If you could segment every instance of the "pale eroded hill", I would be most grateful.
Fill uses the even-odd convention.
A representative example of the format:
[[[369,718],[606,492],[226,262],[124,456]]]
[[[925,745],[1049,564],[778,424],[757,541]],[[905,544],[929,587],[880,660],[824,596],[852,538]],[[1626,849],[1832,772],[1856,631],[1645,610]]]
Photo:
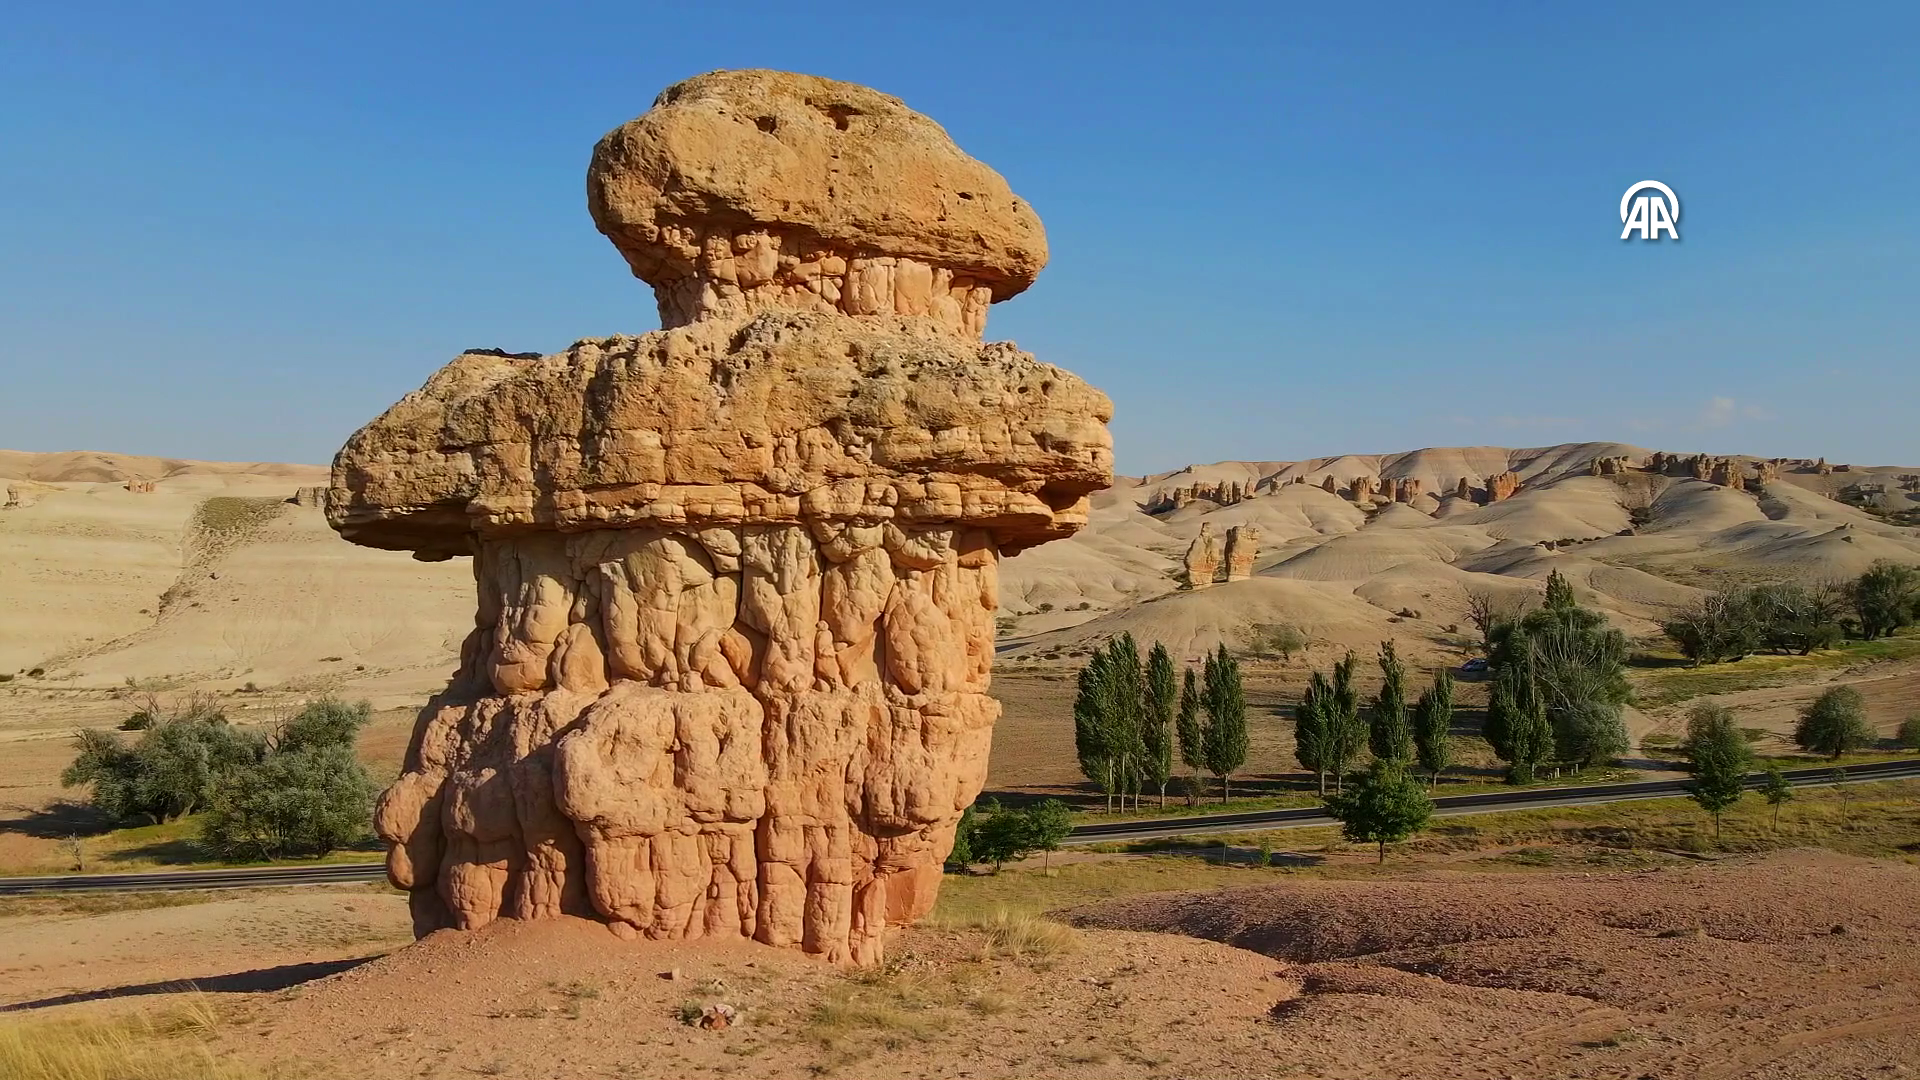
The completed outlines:
[[[1426,655],[1457,653],[1472,633],[1465,610],[1470,592],[1533,593],[1557,569],[1631,634],[1652,633],[1658,620],[1712,582],[1852,577],[1879,559],[1920,563],[1920,530],[1900,523],[1920,508],[1911,467],[1824,467],[1816,461],[1765,460],[1750,458],[1725,459],[1745,488],[1646,468],[1651,451],[1618,443],[1584,443],[1532,449],[1446,448],[1290,462],[1224,462],[1120,482],[1098,498],[1089,529],[1069,540],[1024,553],[1004,564],[1002,582],[1003,651],[1017,656],[1071,656],[1120,631],[1165,642],[1188,657],[1223,641],[1244,645],[1266,627],[1292,626],[1322,650],[1365,649],[1390,636]],[[1257,527],[1261,544],[1250,578],[1191,591],[1181,589],[1182,556],[1205,524],[1218,540],[1233,526]],[[1355,491],[1354,480],[1364,476],[1384,491],[1408,480],[1419,485],[1405,502]],[[1172,492],[1240,485],[1241,502],[1201,495],[1172,500]],[[1509,471],[1519,490],[1495,501],[1489,478]]]
[[[1244,644],[1266,627],[1293,626],[1313,642],[1310,652],[1363,648],[1392,636],[1417,657],[1455,656],[1471,633],[1465,609],[1469,593],[1533,594],[1556,568],[1631,633],[1652,633],[1657,620],[1714,581],[1852,577],[1879,558],[1920,563],[1920,531],[1897,522],[1920,505],[1912,468],[1817,467],[1813,462],[1769,462],[1765,483],[1751,482],[1757,459],[1732,459],[1754,490],[1644,469],[1649,451],[1613,442],[1526,449],[1462,447],[1284,462],[1221,462],[1143,478],[1123,478],[1096,499],[1089,527],[1071,539],[1030,550],[1002,564],[1002,652],[1021,657],[1068,657],[1121,630],[1166,642],[1188,657],[1221,641]],[[291,501],[296,489],[325,483],[323,466],[199,462],[99,453],[28,454],[1,450],[0,571],[0,673],[45,669],[41,682],[76,688],[161,680],[176,685],[338,686],[393,701],[422,698],[440,684],[471,621],[470,569],[463,560],[432,564],[344,543],[326,527],[319,508]],[[1191,592],[1180,589],[1181,557],[1204,523],[1219,538],[1232,526],[1255,526],[1262,537],[1250,577]],[[1236,503],[1198,496],[1166,508],[1168,492],[1223,484],[1254,493]],[[1359,476],[1384,487],[1417,480],[1408,501],[1353,496]],[[1492,502],[1487,478],[1510,471],[1518,491]],[[1593,475],[1596,459],[1615,462],[1608,475]]]
[[[37,455],[0,451],[0,493],[14,502],[0,513],[0,673],[45,672],[40,680],[71,687],[155,684],[225,687],[347,681],[376,689],[380,680],[398,678],[410,698],[440,682],[471,619],[471,568],[460,564],[423,564],[400,554],[360,548],[338,540],[318,507],[294,502],[296,490],[326,483],[322,466],[191,462],[91,453]]]

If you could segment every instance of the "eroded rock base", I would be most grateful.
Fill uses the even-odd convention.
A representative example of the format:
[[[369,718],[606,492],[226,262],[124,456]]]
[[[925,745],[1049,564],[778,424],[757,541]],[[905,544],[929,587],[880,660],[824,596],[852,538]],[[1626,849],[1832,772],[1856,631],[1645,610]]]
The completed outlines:
[[[822,521],[679,531],[632,528],[483,540],[475,560],[480,609],[456,681],[421,714],[402,778],[381,798],[375,827],[390,846],[390,877],[413,894],[417,931],[477,927],[497,918],[596,914],[621,932],[663,938],[742,936],[855,964],[879,961],[886,924],[908,922],[931,909],[960,814],[982,787],[998,703],[987,695],[996,610],[996,549],[986,531]]]

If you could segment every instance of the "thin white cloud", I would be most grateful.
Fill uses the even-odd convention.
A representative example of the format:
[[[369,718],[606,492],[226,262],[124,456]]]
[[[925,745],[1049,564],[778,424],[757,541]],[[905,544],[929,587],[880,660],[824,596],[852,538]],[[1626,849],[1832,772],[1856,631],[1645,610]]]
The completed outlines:
[[[1718,428],[1727,426],[1738,414],[1738,405],[1734,398],[1717,396],[1709,399],[1696,418],[1696,426],[1704,428]]]
[[[1762,406],[1749,402],[1741,402],[1731,397],[1716,396],[1709,399],[1696,416],[1693,427],[1697,429],[1714,429],[1727,427],[1737,420],[1769,420],[1773,418],[1772,414]]]

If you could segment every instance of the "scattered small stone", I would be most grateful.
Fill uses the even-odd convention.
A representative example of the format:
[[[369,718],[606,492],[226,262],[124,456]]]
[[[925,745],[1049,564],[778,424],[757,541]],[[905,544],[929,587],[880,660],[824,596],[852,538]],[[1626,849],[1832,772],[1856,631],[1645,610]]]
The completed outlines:
[[[737,1011],[733,1006],[723,1003],[712,1003],[703,1008],[695,1025],[706,1030],[723,1030],[733,1025],[737,1019]]]
[[[677,968],[659,972],[658,977],[664,980],[673,981],[678,981],[681,977],[681,971]]]

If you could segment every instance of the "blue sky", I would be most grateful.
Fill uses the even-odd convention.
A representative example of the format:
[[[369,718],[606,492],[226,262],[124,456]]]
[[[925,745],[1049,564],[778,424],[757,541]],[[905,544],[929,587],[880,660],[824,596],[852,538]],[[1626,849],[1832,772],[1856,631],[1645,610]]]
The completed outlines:
[[[1920,465],[1920,61],[1920,8],[1910,4],[1782,6],[1105,4],[948,5],[387,3],[113,5],[24,1],[9,6],[0,69],[0,447],[91,449],[222,459],[325,461],[346,436],[466,346],[553,351],[578,338],[655,328],[651,297],[593,228],[583,204],[590,146],[675,79],[718,67],[783,67],[875,85],[934,117],[1040,211],[1054,259],[1031,292],[997,307],[988,331],[1075,371],[1113,395],[1119,468],[1134,473],[1230,458],[1281,459],[1440,445],[1616,439],[1653,447]],[[1621,243],[1617,202],[1628,184],[1664,180],[1682,199],[1681,243]]]

